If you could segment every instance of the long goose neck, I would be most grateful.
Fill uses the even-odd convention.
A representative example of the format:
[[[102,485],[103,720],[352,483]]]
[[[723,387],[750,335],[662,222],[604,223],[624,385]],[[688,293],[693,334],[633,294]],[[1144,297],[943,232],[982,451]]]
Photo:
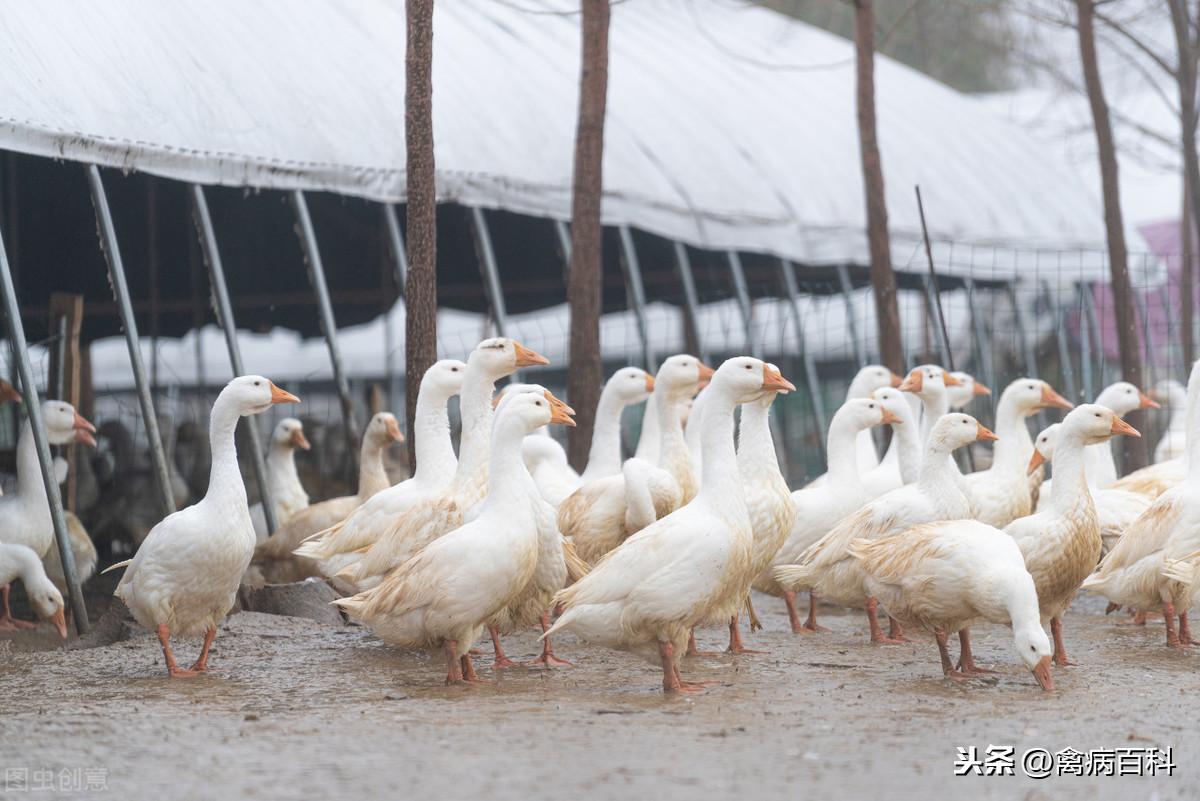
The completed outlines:
[[[936,494],[955,486],[955,471],[950,457],[951,451],[942,441],[932,439],[925,444],[919,470],[918,482],[922,489]]]
[[[365,499],[389,486],[389,482],[383,463],[384,443],[367,434],[363,440],[360,450],[360,461],[358,487],[358,497]]]
[[[592,440],[590,445],[587,466],[589,470],[600,471],[600,474],[614,474],[620,471],[621,459],[621,448],[620,435],[621,417],[624,405],[615,388],[606,384],[598,403],[595,418]]]
[[[282,490],[294,487],[300,483],[294,457],[294,448],[288,443],[278,443],[272,442],[267,461],[268,474],[272,488]]]
[[[779,473],[778,460],[769,423],[770,401],[764,399],[750,402],[742,405],[740,423],[738,430],[736,459],[740,470],[744,473],[761,474],[765,471]]]
[[[460,398],[462,429],[459,459],[454,479],[455,485],[460,488],[473,488],[478,491],[488,483],[488,465],[493,414],[491,399],[494,392],[494,380],[469,366]]]
[[[42,477],[40,464],[30,422],[27,418],[22,425],[17,450],[18,494],[21,498],[44,505],[46,500],[46,494],[45,485]]]
[[[656,413],[660,432],[659,465],[665,468],[690,469],[690,462],[687,444],[684,435],[680,415],[680,396],[663,391],[661,395],[657,393],[653,396],[657,403]]]
[[[740,510],[743,516],[749,516],[738,470],[734,441],[734,399],[729,393],[718,388],[710,391],[706,402],[701,433],[702,463],[700,489],[698,493],[720,508],[735,511]]]
[[[660,429],[657,411],[657,402],[658,393],[654,393],[646,403],[641,424],[639,439],[635,452],[637,458],[644,459],[654,464],[658,463],[658,451],[660,444]]]
[[[523,460],[521,444],[526,434],[519,420],[510,419],[501,421],[490,437],[490,453],[488,457],[488,486],[484,509],[502,508],[509,511],[520,499],[537,496],[538,490]]]
[[[1024,468],[1033,453],[1033,442],[1026,421],[1025,411],[1013,396],[1002,396],[997,408],[996,419],[996,433],[1000,439],[995,443],[993,464],[1008,468]]]
[[[920,441],[915,420],[907,419],[900,424],[892,426],[893,436],[893,443],[889,450],[895,448],[902,481],[906,484],[919,479],[920,471],[922,462]]]
[[[836,416],[831,422],[827,438],[828,476],[832,481],[848,486],[861,486],[861,479],[858,471],[855,441],[859,430],[850,419]]]
[[[946,392],[944,391],[934,392],[921,397],[922,405],[921,438],[922,442],[928,441],[930,433],[938,420],[948,412],[949,406]]]
[[[218,396],[213,406],[210,418],[209,433],[211,456],[210,477],[205,499],[246,503],[246,493],[236,454],[235,433],[240,415],[229,400]]]
[[[416,455],[416,465],[415,478],[420,481],[443,480],[455,469],[456,460],[450,435],[448,412],[449,396],[424,385],[419,390],[413,425],[414,446]],[[467,402],[464,394],[462,409],[464,424],[463,444],[466,451],[466,426]],[[490,396],[485,403],[490,412]]]
[[[1084,450],[1085,446],[1080,437],[1069,432],[1063,432],[1054,447],[1053,462],[1053,481],[1051,491],[1051,506],[1057,513],[1066,514],[1075,508],[1083,497],[1090,498],[1084,467]]]

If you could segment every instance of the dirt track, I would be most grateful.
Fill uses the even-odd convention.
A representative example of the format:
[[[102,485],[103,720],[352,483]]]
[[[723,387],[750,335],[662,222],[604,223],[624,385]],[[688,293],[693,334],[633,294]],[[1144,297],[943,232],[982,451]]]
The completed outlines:
[[[565,637],[556,650],[577,663],[574,669],[504,671],[492,687],[445,688],[441,659],[395,651],[358,628],[252,613],[231,616],[217,640],[212,661],[221,673],[193,680],[166,680],[156,640],[145,631],[103,648],[28,652],[32,642],[0,643],[0,695],[7,699],[0,729],[5,768],[103,767],[112,798],[431,798],[470,792],[492,801],[546,798],[657,799],[722,797],[923,799],[932,791],[962,791],[967,798],[1194,799],[1200,795],[1196,728],[1199,654],[1170,652],[1161,645],[1161,623],[1142,629],[1118,627],[1093,598],[1076,604],[1067,617],[1067,643],[1077,667],[1055,671],[1056,691],[1045,695],[1015,662],[1006,630],[989,626],[975,632],[977,660],[1000,670],[996,676],[958,686],[941,679],[932,641],[891,647],[871,647],[859,616],[826,614],[831,635],[790,635],[778,600],[758,598],[767,631],[747,637],[747,645],[771,650],[765,655],[704,657],[685,667],[685,677],[721,682],[702,696],[663,698],[655,669],[627,655],[584,647]],[[1040,781],[1017,777],[952,777],[957,745],[991,745],[1079,749],[1173,745],[1177,769],[1173,778],[1052,778]],[[513,658],[536,654],[533,632],[505,640]],[[701,647],[724,647],[722,631],[701,632]],[[179,661],[190,664],[199,643],[182,642]],[[479,661],[483,678],[496,678],[486,656]]]

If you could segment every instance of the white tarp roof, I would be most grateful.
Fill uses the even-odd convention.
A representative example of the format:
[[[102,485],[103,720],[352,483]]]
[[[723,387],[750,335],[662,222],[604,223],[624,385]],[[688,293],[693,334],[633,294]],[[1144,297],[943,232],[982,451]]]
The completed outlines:
[[[108,0],[100,4],[45,0],[7,5],[0,21],[0,148],[93,162],[203,183],[325,190],[380,200],[404,199],[404,4],[385,0],[172,0]],[[630,0],[613,6],[603,214],[606,224],[624,223],[699,246],[768,252],[811,263],[868,261],[854,111],[853,43],[736,0]],[[455,0],[436,4],[434,31],[434,121],[439,198],[563,219],[569,216],[580,35],[576,0]],[[877,103],[895,260],[901,266],[913,259],[919,228],[912,187],[921,184],[934,238],[1019,248],[1102,249],[1103,236],[1099,203],[1073,170],[1015,126],[935,81],[881,56],[877,64]],[[1025,257],[977,256],[983,277],[1010,273]],[[1089,275],[1104,275],[1101,257],[1086,259]],[[971,273],[971,264],[956,262],[948,270]]]

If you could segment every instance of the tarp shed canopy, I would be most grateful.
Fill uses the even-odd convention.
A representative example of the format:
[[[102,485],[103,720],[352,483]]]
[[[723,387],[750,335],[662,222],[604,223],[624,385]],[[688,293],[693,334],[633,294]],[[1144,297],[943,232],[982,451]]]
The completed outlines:
[[[404,200],[404,4],[382,0],[266,0],[249,4],[230,0],[113,0],[98,5],[49,0],[5,8],[0,31],[0,148],[137,170],[204,184],[329,191],[376,200]],[[866,263],[865,223],[855,122],[852,43],[763,9],[730,0],[641,0],[613,6],[603,214],[606,225],[626,224],[699,247],[775,254],[805,264]],[[580,40],[578,3],[571,0],[458,0],[436,3],[434,26],[434,122],[439,199],[559,219],[569,218]],[[955,91],[881,56],[877,61],[877,102],[895,259],[900,267],[910,259],[920,234],[912,187],[921,184],[935,238],[968,246],[1100,251],[1104,238],[1096,199],[1076,176],[1021,131]],[[989,277],[1018,272],[1022,259],[982,257]],[[1094,278],[1104,277],[1103,258],[1097,255],[1080,264]],[[969,273],[972,264],[945,259],[947,271]]]

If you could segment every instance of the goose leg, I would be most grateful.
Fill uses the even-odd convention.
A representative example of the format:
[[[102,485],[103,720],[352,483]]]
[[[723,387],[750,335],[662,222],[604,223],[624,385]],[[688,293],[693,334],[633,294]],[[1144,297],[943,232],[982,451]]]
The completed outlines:
[[[965,681],[967,677],[957,672],[951,660],[947,642],[947,633],[941,628],[935,630],[935,637],[938,647],[941,664],[944,676],[954,681]]]
[[[745,602],[745,606],[749,619],[751,631],[756,632],[763,629],[763,625],[761,621],[758,617],[751,598],[748,593]]]
[[[448,685],[462,683],[464,679],[462,668],[462,664],[457,653],[457,641],[453,640],[445,640],[443,647],[448,669],[447,676],[445,682]]]
[[[199,674],[194,670],[180,668],[177,664],[169,643],[169,628],[165,624],[157,626],[157,633],[162,649],[167,670],[170,677],[175,678],[183,678],[195,676]]]
[[[957,665],[958,670],[968,676],[993,673],[996,671],[979,667],[974,663],[970,640],[969,630],[964,628],[959,631],[960,647],[960,656]]]
[[[1129,610],[1131,617],[1125,620],[1118,620],[1117,625],[1127,626],[1125,625],[1145,626],[1147,622],[1147,613],[1142,610],[1133,610]]]
[[[715,656],[719,653],[710,651],[700,651],[697,646],[693,628],[689,633],[689,639],[685,656]]]
[[[688,693],[696,693],[704,691],[708,687],[718,682],[715,681],[689,682],[684,680],[679,670],[678,664],[673,664],[674,675],[678,686],[678,691]]]
[[[551,642],[549,637],[543,637],[543,650],[541,655],[529,663],[529,667],[543,665],[546,667],[561,666],[573,667],[572,663],[554,655]],[[549,612],[542,614],[540,622],[543,634],[549,629]]]
[[[1163,615],[1167,636],[1167,646],[1173,648],[1184,648],[1185,644],[1176,630],[1175,623],[1176,614],[1174,603],[1168,602],[1163,605]]]
[[[488,626],[488,630],[491,637],[494,650],[494,655],[493,670],[515,666],[517,663],[506,656],[500,642],[498,629],[494,626]]]
[[[904,641],[883,634],[878,620],[877,609],[878,603],[876,598],[872,597],[867,597],[866,602],[866,610],[869,620],[870,636],[871,642],[879,644],[898,644]]]
[[[1062,637],[1062,623],[1060,618],[1057,616],[1051,619],[1051,629],[1053,640],[1053,661],[1056,667],[1063,667],[1077,664],[1068,659]]]
[[[24,629],[33,629],[37,627],[36,623],[19,620],[12,617],[9,604],[10,584],[5,584],[0,590],[0,596],[2,596],[3,613],[0,616],[0,631],[14,631]]]
[[[905,636],[902,624],[895,618],[889,615],[889,638],[898,642],[909,642],[909,639]]]
[[[1191,645],[1196,643],[1191,636],[1189,622],[1187,616],[1187,612],[1183,612],[1178,615],[1179,625],[1178,630],[1180,642],[1185,645]]]
[[[681,687],[674,661],[674,646],[668,641],[659,641],[659,650],[663,673],[663,690],[665,693],[682,692]]]
[[[475,671],[473,665],[469,652],[461,656],[459,661],[463,679],[463,681],[472,684],[486,684],[490,682],[479,677]]]
[[[792,632],[796,634],[806,633],[800,619],[796,605],[796,593],[793,591],[785,591],[783,595],[787,609]]]
[[[207,662],[211,646],[215,638],[217,631],[215,627],[210,627],[206,632],[205,637],[200,655],[197,661],[191,668],[192,672],[203,673],[208,671]]]
[[[830,633],[830,629],[818,625],[816,617],[816,611],[818,600],[816,593],[810,591],[809,596],[809,610],[807,618],[803,626],[804,630],[815,633],[819,632]]]
[[[731,616],[729,627],[730,638],[728,647],[726,653],[736,654],[765,653],[764,651],[756,650],[745,648],[742,642],[738,622],[738,615]]]

